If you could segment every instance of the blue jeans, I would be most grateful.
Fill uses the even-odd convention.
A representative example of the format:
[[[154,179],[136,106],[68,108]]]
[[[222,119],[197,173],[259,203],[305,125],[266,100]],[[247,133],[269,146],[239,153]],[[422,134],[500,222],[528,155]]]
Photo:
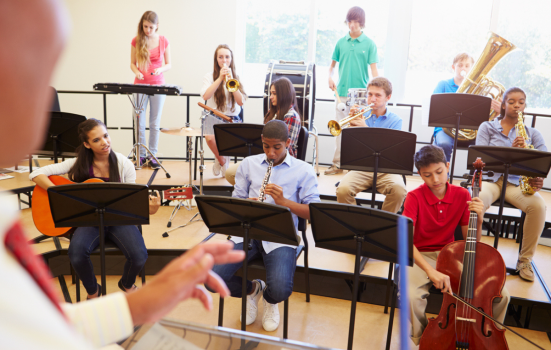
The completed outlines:
[[[445,154],[447,162],[450,162],[452,151],[453,151],[454,139],[443,131],[442,129],[434,134],[434,144],[442,148]]]
[[[139,230],[136,226],[130,225],[128,226],[111,226],[105,228],[105,238],[110,240],[118,246],[125,256],[127,260],[124,266],[124,271],[122,277],[122,285],[128,289],[135,283],[136,277],[143,267],[147,259],[148,255],[143,238]],[[75,231],[71,240],[68,252],[69,258],[71,263],[82,282],[88,294],[94,294],[97,290],[97,282],[90,256],[91,252],[99,245],[99,227],[79,227]]]
[[[266,301],[271,304],[276,304],[285,300],[292,294],[294,274],[296,267],[296,249],[289,247],[280,247],[267,254],[262,247],[262,242],[257,240],[251,240],[252,249],[248,251],[248,262],[262,257],[266,270],[266,280],[267,286],[263,296]],[[242,297],[242,278],[234,275],[242,266],[242,262],[232,264],[217,265],[212,269],[224,280],[230,291],[232,297]],[[253,287],[252,282],[247,280],[247,293],[251,292]],[[239,243],[234,246],[234,250],[243,250],[243,243]]]
[[[149,127],[149,142],[148,147],[153,154],[156,155],[158,150],[158,144],[160,129],[160,124],[162,111],[166,97],[166,95],[146,95],[143,104],[143,110],[140,114],[138,120],[138,124],[140,135],[139,142],[145,145],[145,122],[146,114],[145,112],[147,108],[148,102],[150,102]],[[143,96],[142,94],[134,94],[134,103],[137,104]],[[140,151],[140,157],[146,157],[146,150],[141,146]]]

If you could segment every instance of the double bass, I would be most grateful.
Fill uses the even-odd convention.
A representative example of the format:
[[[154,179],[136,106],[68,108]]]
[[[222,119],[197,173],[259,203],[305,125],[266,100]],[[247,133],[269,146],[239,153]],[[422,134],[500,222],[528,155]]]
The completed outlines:
[[[458,291],[458,294],[444,294],[442,306],[438,316],[430,320],[420,340],[419,349],[491,349],[495,350],[508,349],[504,329],[499,329],[491,319],[493,299],[501,297],[501,291],[504,285],[506,277],[506,266],[500,253],[491,246],[477,241],[477,224],[478,216],[475,212],[471,212],[466,240],[452,242],[445,246],[440,253],[437,260],[436,269],[440,272],[449,276],[452,291]],[[475,170],[472,181],[472,197],[478,197],[482,182],[482,169],[485,165],[479,157],[474,163]]]

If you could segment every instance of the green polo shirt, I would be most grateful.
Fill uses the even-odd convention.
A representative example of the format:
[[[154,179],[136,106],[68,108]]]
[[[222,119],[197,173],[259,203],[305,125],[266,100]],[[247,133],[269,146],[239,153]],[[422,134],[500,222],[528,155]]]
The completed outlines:
[[[336,45],[331,59],[339,63],[339,82],[337,86],[337,91],[340,96],[347,96],[348,88],[366,88],[369,79],[368,68],[370,64],[379,62],[378,58],[377,49],[375,42],[362,33],[358,38],[352,39],[349,33],[338,41]]]

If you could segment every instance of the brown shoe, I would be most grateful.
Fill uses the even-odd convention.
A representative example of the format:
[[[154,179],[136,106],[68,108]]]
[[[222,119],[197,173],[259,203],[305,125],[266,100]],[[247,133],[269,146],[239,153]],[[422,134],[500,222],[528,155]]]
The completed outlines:
[[[517,261],[517,266],[516,268],[519,273],[519,276],[523,279],[527,281],[532,282],[534,281],[534,273],[532,267],[532,265],[530,261],[526,262]]]
[[[332,166],[324,171],[324,175],[331,175],[343,173],[343,170],[338,168],[337,166],[333,165]]]

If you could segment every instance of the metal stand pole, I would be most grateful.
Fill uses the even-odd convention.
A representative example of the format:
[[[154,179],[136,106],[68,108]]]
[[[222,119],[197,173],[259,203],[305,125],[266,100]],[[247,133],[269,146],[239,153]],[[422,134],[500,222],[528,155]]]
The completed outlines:
[[[134,110],[134,132],[135,142],[129,155],[134,154],[135,164],[135,169],[139,171],[142,167],[140,156],[140,147],[144,147],[146,151],[160,166],[165,173],[167,178],[171,177],[170,175],[164,167],[159,161],[156,156],[152,154],[148,147],[141,143],[140,144],[139,117],[140,113],[144,111],[144,106],[147,96],[146,94],[136,94],[136,101],[133,101],[130,97],[130,95],[127,95],[131,103]]]

